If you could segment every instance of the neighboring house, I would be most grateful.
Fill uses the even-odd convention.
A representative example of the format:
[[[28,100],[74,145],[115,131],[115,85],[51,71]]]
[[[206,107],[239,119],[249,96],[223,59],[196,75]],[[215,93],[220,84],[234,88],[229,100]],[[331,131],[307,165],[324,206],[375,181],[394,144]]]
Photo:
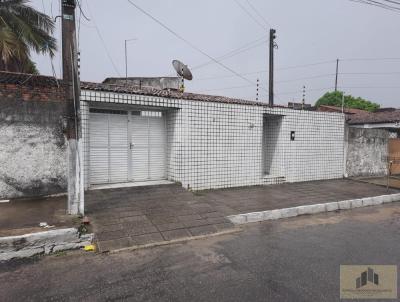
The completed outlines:
[[[390,167],[390,173],[395,174],[400,174],[400,109],[386,108],[377,111],[361,114],[356,114],[349,116],[347,121],[348,127],[347,136],[349,141],[354,143],[350,145],[349,152],[356,156],[350,156],[347,161],[348,173],[349,176],[361,176],[384,175],[388,175],[388,167]]]
[[[391,133],[391,138],[397,138],[400,131],[400,109],[390,108],[385,108],[379,109],[374,112],[369,112],[364,110],[358,109],[348,108],[344,108],[344,113],[346,116],[346,122],[349,127],[360,128],[386,129]],[[322,105],[318,107],[317,111],[324,112],[335,112],[339,113],[342,112],[342,107]]]
[[[345,146],[346,152],[346,168],[345,177],[357,177],[380,176],[388,174],[388,161],[394,157],[400,157],[394,154],[398,148],[394,147],[400,144],[394,140],[399,137],[400,129],[400,110],[392,108],[384,108],[374,112],[370,112],[358,109],[345,108],[344,111],[346,118]],[[341,107],[321,105],[317,111],[326,112],[343,112]],[[398,163],[392,164],[392,170],[399,170]]]
[[[380,110],[376,112],[371,112],[360,114],[356,114],[349,116],[347,123],[350,127],[363,128],[387,129],[392,133],[392,137],[397,137],[400,132],[400,109],[389,108],[391,109]]]
[[[324,105],[320,105],[317,109],[317,111],[322,112],[331,112],[342,113],[342,108],[340,107]],[[343,108],[343,113],[347,115],[359,114],[368,113],[367,111],[359,109],[347,108]]]
[[[140,88],[102,83],[83,83],[81,85],[81,115],[85,189],[98,184],[121,183],[154,180],[169,180],[181,183],[185,188],[195,190],[340,178],[344,175],[344,116],[340,113],[306,111],[279,107],[270,108],[266,103],[216,96],[180,92],[172,89],[165,90]],[[36,76],[0,72],[1,96],[2,107],[5,100],[9,109],[2,111],[0,122],[0,137],[5,141],[0,150],[0,197],[10,197],[53,193],[66,191],[65,143],[63,136],[65,102],[59,96],[63,86],[50,77]]]

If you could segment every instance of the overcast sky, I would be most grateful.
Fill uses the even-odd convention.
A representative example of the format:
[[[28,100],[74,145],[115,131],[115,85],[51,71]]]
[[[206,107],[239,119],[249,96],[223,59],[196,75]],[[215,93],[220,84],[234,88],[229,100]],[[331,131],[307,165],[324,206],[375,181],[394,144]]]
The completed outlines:
[[[302,86],[306,85],[306,102],[313,103],[328,90],[333,90],[336,57],[341,59],[339,85],[346,93],[365,98],[385,106],[399,107],[400,81],[400,13],[390,11],[345,0],[248,0],[258,11],[262,18],[253,11],[246,0],[237,0],[257,21],[253,19],[233,0],[131,0],[210,56],[217,58],[252,42],[248,50],[220,62],[254,83],[260,78],[260,100],[267,100],[267,79],[268,57],[267,39],[269,28],[264,19],[277,30],[276,71],[276,103],[285,104],[289,101],[300,101],[302,97]],[[215,63],[196,68],[210,59],[184,43],[134,7],[126,0],[81,0],[84,12],[91,21],[81,18],[79,36],[81,56],[81,80],[99,82],[108,77],[125,76],[124,39],[138,39],[128,43],[128,64],[129,76],[157,76],[174,75],[171,60],[179,59],[193,69],[194,81],[186,83],[187,91],[230,96],[248,99],[256,99],[256,86],[249,83]],[[59,0],[33,0],[32,5],[52,16],[59,15]],[[52,75],[50,58],[34,56],[41,73]],[[61,77],[60,58],[58,55],[54,60],[57,76]],[[312,64],[321,62],[327,63],[297,68],[286,68],[295,66]],[[58,20],[55,36],[59,37],[61,24]],[[370,60],[382,58],[392,58],[385,60]]]

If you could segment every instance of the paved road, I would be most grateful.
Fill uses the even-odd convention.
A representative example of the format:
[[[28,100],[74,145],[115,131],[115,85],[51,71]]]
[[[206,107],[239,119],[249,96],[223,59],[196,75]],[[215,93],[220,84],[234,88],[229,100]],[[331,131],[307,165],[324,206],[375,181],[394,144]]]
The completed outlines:
[[[397,264],[400,259],[400,205],[394,204],[342,212],[301,217],[273,222],[267,222],[246,227],[240,233],[181,244],[138,251],[106,255],[85,254],[78,252],[26,261],[0,264],[0,301],[7,301],[276,301],[339,301],[339,264]]]

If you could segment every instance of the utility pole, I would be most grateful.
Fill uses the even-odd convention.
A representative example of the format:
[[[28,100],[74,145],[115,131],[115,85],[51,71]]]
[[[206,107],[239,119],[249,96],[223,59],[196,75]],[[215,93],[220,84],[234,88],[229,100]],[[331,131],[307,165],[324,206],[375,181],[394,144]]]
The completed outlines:
[[[344,106],[345,94],[343,90],[342,95],[342,115],[344,112]]]
[[[272,107],[274,106],[274,51],[276,35],[276,30],[274,29],[270,29],[269,48],[269,106]]]
[[[67,148],[67,166],[68,188],[68,214],[84,214],[84,199],[82,169],[83,157],[82,159],[80,140],[81,135],[80,122],[80,88],[78,72],[77,43],[76,39],[75,16],[76,0],[61,0],[62,22],[62,51],[63,79],[65,87],[66,97],[67,129],[66,128]]]
[[[335,92],[337,91],[338,85],[338,80],[339,64],[339,59],[337,59],[336,62],[336,70],[335,85]]]

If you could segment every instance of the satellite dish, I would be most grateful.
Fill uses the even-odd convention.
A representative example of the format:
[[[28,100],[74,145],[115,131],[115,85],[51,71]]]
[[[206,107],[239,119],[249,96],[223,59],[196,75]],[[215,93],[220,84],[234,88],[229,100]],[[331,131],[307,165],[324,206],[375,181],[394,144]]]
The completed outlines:
[[[193,78],[193,76],[190,70],[187,65],[178,60],[174,60],[173,59],[172,64],[177,73],[182,77],[187,80],[192,80]]]

